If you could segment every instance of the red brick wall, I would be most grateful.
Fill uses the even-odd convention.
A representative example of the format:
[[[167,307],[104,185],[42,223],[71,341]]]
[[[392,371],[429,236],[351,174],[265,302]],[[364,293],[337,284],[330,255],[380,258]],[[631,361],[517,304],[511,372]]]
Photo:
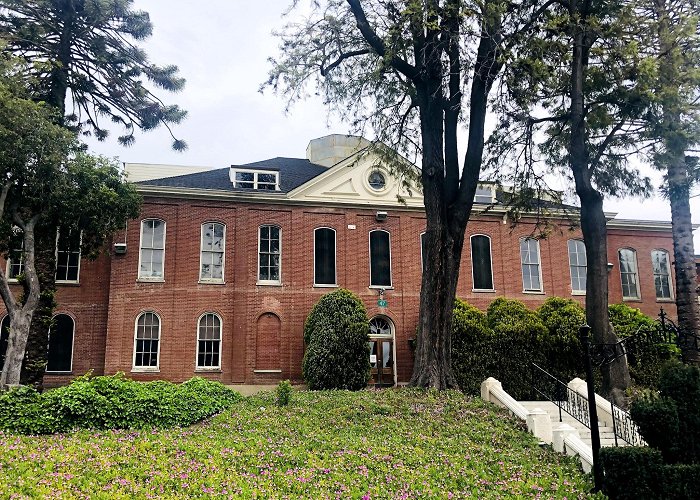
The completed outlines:
[[[336,228],[337,283],[361,296],[371,316],[382,314],[394,323],[398,381],[408,381],[414,364],[408,340],[416,336],[421,276],[420,233],[424,230],[425,219],[418,211],[390,210],[386,222],[376,222],[374,209],[288,206],[146,198],[141,217],[166,220],[164,283],[137,282],[141,220],[129,222],[127,230],[115,236],[115,241],[127,243],[127,253],[82,264],[79,287],[59,286],[58,310],[77,318],[73,372],[76,376],[92,368],[97,373],[122,371],[141,380],[161,378],[180,381],[199,375],[229,383],[272,383],[284,378],[300,380],[303,351],[303,323],[312,306],[330,288],[313,286],[313,229],[324,226]],[[518,240],[536,232],[533,222],[524,218],[514,229],[496,215],[476,215],[469,224],[464,249],[457,295],[484,310],[497,295],[518,298],[534,309],[549,296],[571,297],[567,244],[569,238],[581,238],[579,231],[570,232],[567,227],[555,228],[547,239],[539,241],[543,293],[523,293]],[[610,303],[622,302],[617,248],[630,246],[637,250],[641,300],[629,303],[650,315],[656,315],[660,305],[675,316],[673,303],[660,303],[655,298],[650,252],[657,247],[672,250],[670,233],[609,229],[609,261],[615,265],[610,274]],[[224,284],[199,284],[200,224],[213,221],[226,224]],[[144,310],[158,313],[161,323],[159,372],[152,373],[132,373],[135,321]],[[377,306],[378,290],[369,288],[369,253],[368,232],[373,229],[387,229],[391,235],[393,289],[385,290],[386,309]],[[258,225],[275,224],[281,228],[282,245],[281,286],[257,285]],[[203,313],[217,313],[222,321],[221,370],[196,371],[197,322]],[[485,234],[491,237],[494,292],[472,291],[470,234]],[[47,383],[64,383],[67,377],[49,376]]]

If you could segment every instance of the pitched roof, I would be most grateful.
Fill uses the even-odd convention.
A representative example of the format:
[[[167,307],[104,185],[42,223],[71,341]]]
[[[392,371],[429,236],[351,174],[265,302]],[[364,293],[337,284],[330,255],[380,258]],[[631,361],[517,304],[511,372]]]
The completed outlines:
[[[280,192],[286,193],[307,182],[313,178],[328,170],[326,167],[312,163],[306,159],[277,157],[271,159],[240,165],[232,166],[250,170],[267,170],[280,172]],[[240,188],[234,188],[229,176],[230,168],[225,168],[202,172],[143,181],[136,183],[142,185],[150,185],[166,187],[177,187],[197,189],[222,190],[236,192],[250,192],[255,190]],[[268,190],[265,194],[271,194]]]

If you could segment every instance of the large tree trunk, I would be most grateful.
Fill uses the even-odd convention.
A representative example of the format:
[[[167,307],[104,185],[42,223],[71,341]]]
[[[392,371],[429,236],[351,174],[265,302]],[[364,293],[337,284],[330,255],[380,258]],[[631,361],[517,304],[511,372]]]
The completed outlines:
[[[576,191],[581,203],[581,224],[587,259],[586,318],[592,329],[594,343],[617,342],[609,320],[608,299],[607,254],[607,229],[603,206],[603,197],[592,185],[589,163],[589,156],[586,145],[587,139],[585,107],[585,74],[588,66],[589,52],[593,42],[593,36],[584,29],[588,15],[585,5],[578,5],[575,12],[583,21],[574,30],[570,88],[571,107],[570,112],[571,133],[569,148],[569,161],[576,185]],[[611,364],[603,367],[603,394],[619,405],[626,406],[625,390],[630,386],[630,379],[626,358],[624,356]]]
[[[35,252],[36,260],[35,265],[41,291],[37,308],[34,313],[27,342],[24,363],[21,376],[21,385],[33,385],[38,390],[43,390],[43,380],[46,368],[49,342],[49,331],[51,324],[53,312],[56,305],[54,298],[56,289],[55,283],[56,263],[56,229],[51,225],[42,224],[36,229]]]
[[[8,342],[5,356],[5,360],[0,378],[0,388],[4,389],[12,386],[20,384],[20,377],[32,318],[32,312],[20,309],[9,314],[10,318],[10,328]]]

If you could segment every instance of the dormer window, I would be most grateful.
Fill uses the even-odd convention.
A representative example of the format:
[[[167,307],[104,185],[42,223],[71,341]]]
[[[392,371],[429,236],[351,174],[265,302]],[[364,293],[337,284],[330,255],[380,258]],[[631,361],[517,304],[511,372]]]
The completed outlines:
[[[235,188],[250,189],[258,190],[275,191],[279,191],[279,172],[273,171],[243,170],[232,170],[232,181]]]
[[[476,190],[474,201],[475,203],[484,204],[491,204],[495,201],[493,200],[494,194],[493,186],[485,185],[479,185]]]

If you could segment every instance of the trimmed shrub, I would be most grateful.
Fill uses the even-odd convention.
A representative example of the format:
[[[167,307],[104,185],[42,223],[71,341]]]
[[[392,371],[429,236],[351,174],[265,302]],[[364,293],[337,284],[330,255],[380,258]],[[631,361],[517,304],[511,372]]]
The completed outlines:
[[[304,337],[307,347],[302,366],[303,377],[310,389],[341,389],[358,390],[366,387],[370,374],[370,366],[368,349],[369,335],[369,324],[365,307],[361,300],[349,290],[340,289],[325,295],[315,304],[306,320],[304,328]]]
[[[477,308],[457,298],[455,302],[452,330],[451,350],[452,366],[453,372],[462,391],[469,394],[480,394],[480,383],[493,374],[494,356],[491,347],[493,340],[493,333],[487,324],[486,314]]]
[[[669,362],[680,358],[680,350],[676,345],[659,344],[641,347],[634,355],[630,354],[628,356],[630,375],[635,385],[651,388],[658,388],[659,380],[663,366]],[[641,329],[654,329],[656,324],[653,318],[647,316],[637,309],[624,304],[614,304],[609,306],[610,320],[617,336],[621,339],[634,335]]]
[[[575,300],[558,297],[550,297],[537,309],[537,314],[547,329],[547,334],[542,340],[542,346],[546,359],[546,369],[562,380],[568,381],[576,377],[585,378],[585,370],[583,352],[579,337],[579,329],[585,322],[585,309]]]
[[[191,425],[225,409],[241,399],[240,394],[219,383],[196,377],[179,385],[163,381],[140,383],[127,378],[120,373],[113,376],[92,377],[88,375],[76,378],[71,384],[40,394],[32,388],[22,387],[0,394],[0,429],[21,434],[46,434],[69,431],[78,428],[96,429],[159,428]]]
[[[292,386],[289,380],[284,380],[279,383],[276,389],[276,397],[277,405],[281,407],[283,406],[287,406],[291,400]]]

